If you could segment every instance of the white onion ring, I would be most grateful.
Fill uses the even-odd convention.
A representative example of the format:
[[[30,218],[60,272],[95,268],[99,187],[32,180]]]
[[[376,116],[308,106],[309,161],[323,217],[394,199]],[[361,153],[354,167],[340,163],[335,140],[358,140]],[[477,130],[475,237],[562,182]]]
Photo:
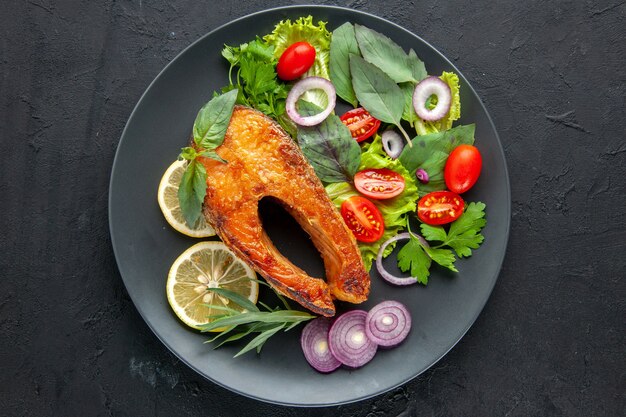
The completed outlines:
[[[397,159],[400,155],[404,147],[404,141],[402,137],[398,133],[393,130],[386,130],[381,137],[384,151],[393,159]]]
[[[376,260],[376,266],[378,271],[383,279],[391,284],[403,286],[417,283],[416,277],[398,277],[393,275],[384,269],[382,262],[383,258],[383,254],[388,245],[399,240],[408,240],[412,236],[406,232],[397,235],[391,238],[382,244],[378,252]],[[427,242],[419,235],[415,235],[424,246],[429,246]]]
[[[452,98],[450,87],[443,81],[437,77],[432,76],[426,78],[416,85],[413,95],[413,104],[416,114],[422,119],[426,121],[436,121],[441,119],[447,115],[450,109]],[[426,107],[426,103],[428,98],[434,94],[437,98],[437,105],[431,110]]]
[[[313,126],[319,124],[326,119],[335,108],[336,100],[336,90],[329,80],[319,77],[308,77],[301,80],[294,85],[287,96],[286,103],[286,111],[289,117],[297,124],[303,126]],[[324,91],[328,98],[328,105],[321,113],[311,116],[303,116],[298,113],[296,106],[299,98],[306,92],[315,89],[320,89]]]

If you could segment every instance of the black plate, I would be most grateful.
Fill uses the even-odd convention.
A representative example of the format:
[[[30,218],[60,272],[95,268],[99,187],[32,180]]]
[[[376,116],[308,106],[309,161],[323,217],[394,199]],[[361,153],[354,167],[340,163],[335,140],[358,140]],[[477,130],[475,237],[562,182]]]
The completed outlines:
[[[387,391],[412,379],[433,365],[455,345],[474,322],[486,302],[499,274],[507,243],[510,218],[510,191],[504,154],[492,121],[480,100],[465,78],[448,60],[423,40],[404,29],[381,18],[344,8],[307,6],[272,9],[241,18],[212,31],[183,51],[159,74],[138,102],[122,135],[112,170],[109,201],[111,237],[119,269],[128,291],[139,312],[160,340],[183,361],[206,378],[235,392],[260,400],[288,405],[313,406],[340,404],[364,399]],[[487,205],[488,224],[484,230],[485,242],[471,258],[457,262],[459,273],[453,274],[434,268],[428,287],[417,285],[406,288],[393,287],[382,282],[373,268],[371,299],[359,308],[367,309],[385,299],[396,299],[406,304],[412,312],[414,325],[407,341],[395,349],[379,352],[371,363],[357,370],[341,369],[329,375],[322,375],[310,368],[301,353],[298,330],[276,336],[268,342],[259,357],[253,353],[232,359],[237,347],[214,349],[203,343],[207,337],[184,326],[170,310],[165,294],[167,272],[178,255],[197,241],[173,231],[163,219],[156,200],[157,187],[162,174],[186,143],[198,109],[211,98],[212,92],[227,84],[227,66],[220,54],[223,44],[239,44],[271,31],[280,19],[310,15],[316,20],[327,20],[331,30],[346,21],[361,24],[386,34],[407,50],[413,48],[426,64],[429,73],[438,74],[445,70],[455,71],[461,77],[462,123],[476,123],[476,144],[483,156],[483,174],[475,188],[465,196],[468,201],[484,201]],[[294,262],[312,273],[323,274],[319,257],[303,236],[291,236],[281,216],[272,217],[271,236]]]

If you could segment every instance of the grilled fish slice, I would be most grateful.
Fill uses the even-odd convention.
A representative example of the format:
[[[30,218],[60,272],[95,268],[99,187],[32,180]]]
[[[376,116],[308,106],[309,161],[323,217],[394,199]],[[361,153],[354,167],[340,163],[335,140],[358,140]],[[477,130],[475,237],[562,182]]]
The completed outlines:
[[[354,303],[364,302],[369,295],[370,279],[364,268],[355,238],[328,197],[320,181],[298,147],[276,122],[256,110],[236,105],[223,144],[215,151],[228,163],[222,163],[206,158],[199,158],[207,171],[207,192],[204,202],[204,214],[208,222],[213,225],[220,238],[280,293],[294,300],[315,313],[326,316],[333,316],[335,312],[333,298]],[[321,279],[308,276],[304,271],[294,265],[277,250],[264,230],[258,212],[258,202],[265,196],[279,201],[309,235],[324,261],[327,282]]]

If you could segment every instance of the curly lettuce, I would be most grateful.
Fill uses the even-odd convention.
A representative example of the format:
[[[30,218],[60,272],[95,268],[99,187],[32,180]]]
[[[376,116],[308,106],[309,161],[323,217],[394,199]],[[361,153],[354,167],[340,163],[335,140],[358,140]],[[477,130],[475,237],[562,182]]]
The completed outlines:
[[[407,215],[416,210],[416,203],[418,196],[418,192],[416,184],[412,177],[399,161],[389,158],[382,148],[381,137],[377,134],[373,142],[364,146],[361,156],[361,163],[357,169],[361,170],[371,168],[388,168],[402,175],[405,180],[405,189],[399,196],[386,200],[372,201],[380,211],[383,217],[385,225],[385,231],[383,235],[378,241],[371,243],[357,242],[365,265],[366,270],[370,270],[373,261],[377,255],[379,249],[384,242],[397,234],[406,227]],[[359,194],[351,183],[343,182],[326,185],[326,192],[338,209],[346,199]],[[388,246],[382,256],[388,256],[393,250],[395,243]]]
[[[273,53],[275,59],[278,59],[288,47],[297,42],[305,41],[312,45],[316,51],[316,57],[313,65],[304,76],[316,76],[330,79],[329,67],[330,53],[331,34],[326,28],[326,22],[319,21],[314,25],[312,16],[308,16],[299,18],[293,22],[289,19],[283,20],[276,25],[273,32],[263,37],[267,45],[271,45],[274,49]],[[320,107],[325,108],[327,104],[327,98],[325,94],[319,90],[306,92],[301,98]]]
[[[458,74],[444,71],[439,78],[448,84],[450,88],[452,96],[451,106],[447,115],[443,118],[434,122],[427,122],[416,117],[415,124],[416,129],[419,135],[423,135],[432,133],[436,133],[448,130],[452,127],[453,122],[459,119],[461,114],[460,89]]]

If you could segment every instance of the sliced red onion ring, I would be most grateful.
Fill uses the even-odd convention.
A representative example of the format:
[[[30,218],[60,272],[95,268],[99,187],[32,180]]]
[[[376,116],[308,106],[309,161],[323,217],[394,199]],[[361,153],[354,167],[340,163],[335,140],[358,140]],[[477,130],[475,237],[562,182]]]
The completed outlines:
[[[419,181],[424,184],[427,184],[429,181],[429,176],[427,172],[424,169],[420,168],[416,170],[416,176]]]
[[[396,132],[392,130],[387,130],[381,135],[383,148],[386,153],[393,159],[397,159],[400,155],[404,147],[404,141],[402,137]]]
[[[332,353],[340,362],[349,367],[356,368],[364,365],[373,358],[377,350],[377,345],[368,338],[365,332],[365,320],[367,316],[367,312],[360,310],[352,310],[338,317],[330,328],[328,340],[330,349]]]
[[[393,275],[384,269],[382,262],[383,260],[383,254],[388,245],[399,240],[406,240],[410,239],[410,234],[406,232],[397,235],[391,238],[382,244],[378,252],[376,260],[376,266],[378,271],[383,279],[392,284],[402,286],[416,284],[418,280],[414,277],[398,277]],[[424,246],[429,246],[427,242],[419,235],[415,235]]]
[[[395,301],[383,301],[371,309],[366,318],[366,334],[369,339],[380,346],[389,347],[396,346],[404,340],[410,331],[411,325],[411,317],[409,312],[405,306],[399,302]]]
[[[334,357],[330,351],[328,341],[328,335],[331,324],[331,320],[327,318],[321,317],[310,322],[303,328],[301,336],[301,346],[305,357],[309,364],[315,369],[320,372],[325,373],[331,372],[341,366],[341,362]]]
[[[288,95],[286,101],[286,111],[289,117],[297,124],[303,126],[313,126],[318,124],[325,120],[334,109],[336,102],[336,92],[334,87],[330,81],[320,77],[307,77],[298,82],[293,86]],[[321,113],[311,116],[303,116],[298,113],[296,106],[298,100],[306,91],[320,89],[324,91],[328,98],[328,105]]]
[[[413,95],[413,106],[418,116],[425,121],[436,121],[442,119],[449,112],[452,100],[450,87],[442,80],[437,77],[432,76],[426,78],[416,85]],[[426,107],[426,101],[434,94],[437,98],[437,105],[431,110]]]

